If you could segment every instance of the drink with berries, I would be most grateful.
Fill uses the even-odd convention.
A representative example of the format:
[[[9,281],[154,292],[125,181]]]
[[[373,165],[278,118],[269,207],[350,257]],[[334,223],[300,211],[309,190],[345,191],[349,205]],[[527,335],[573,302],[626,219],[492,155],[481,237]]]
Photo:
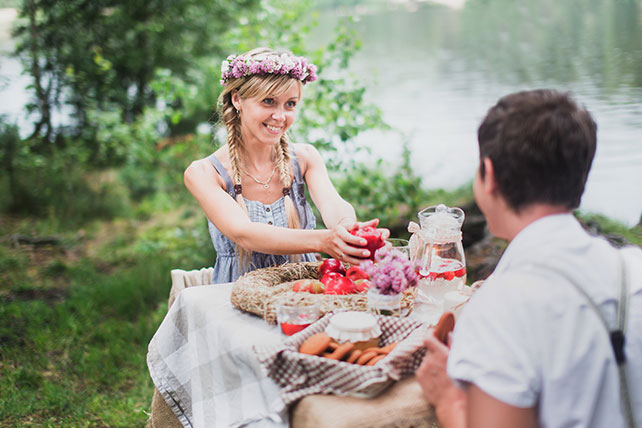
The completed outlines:
[[[281,329],[282,332],[286,335],[290,336],[301,331],[310,325],[312,324],[310,323],[295,324],[289,323],[280,323]]]
[[[417,299],[419,312],[423,314],[424,321],[431,322],[438,320],[443,310],[444,295],[450,291],[454,291],[461,288],[466,282],[465,254],[463,250],[461,228],[464,218],[464,212],[459,208],[450,208],[443,205],[423,209],[419,214],[421,229],[420,235],[424,244],[419,265],[420,284]]]
[[[433,266],[427,276],[420,283],[419,288],[420,292],[427,294],[432,299],[434,304],[438,306],[442,306],[444,297],[446,293],[460,289],[466,284],[466,268],[462,261],[455,259],[445,259],[438,256],[433,256]]]
[[[277,320],[283,333],[289,336],[299,332],[307,327],[319,318],[319,304],[306,301],[299,297],[284,297],[276,302],[276,310]]]

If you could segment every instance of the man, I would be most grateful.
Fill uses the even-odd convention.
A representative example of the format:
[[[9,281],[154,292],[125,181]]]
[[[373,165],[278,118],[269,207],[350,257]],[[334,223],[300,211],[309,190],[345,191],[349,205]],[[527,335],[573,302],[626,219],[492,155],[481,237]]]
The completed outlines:
[[[546,90],[537,90],[507,95],[491,108],[478,130],[480,161],[474,184],[475,198],[488,223],[491,233],[510,242],[494,272],[467,305],[455,329],[450,350],[432,337],[425,340],[429,353],[416,374],[427,399],[433,405],[443,427],[624,427],[626,423],[617,365],[609,336],[596,310],[576,286],[582,288],[595,303],[612,330],[617,328],[616,306],[620,293],[622,258],[629,281],[628,321],[625,326],[626,379],[629,383],[633,409],[637,409],[637,419],[642,418],[642,251],[638,248],[613,249],[604,239],[589,236],[571,213],[579,205],[596,147],[596,126],[588,111],[578,106],[567,94]]]

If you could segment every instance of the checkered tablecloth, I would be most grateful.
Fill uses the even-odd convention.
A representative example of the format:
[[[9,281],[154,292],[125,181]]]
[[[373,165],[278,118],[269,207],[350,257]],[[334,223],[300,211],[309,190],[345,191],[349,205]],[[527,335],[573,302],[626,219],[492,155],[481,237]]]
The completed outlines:
[[[279,386],[262,371],[252,346],[272,346],[280,344],[283,337],[277,327],[266,324],[263,319],[243,312],[233,307],[230,302],[231,284],[219,284],[184,289],[178,296],[149,345],[147,357],[149,372],[156,387],[185,427],[200,428],[248,426],[253,427],[287,427],[287,409],[281,397]]]

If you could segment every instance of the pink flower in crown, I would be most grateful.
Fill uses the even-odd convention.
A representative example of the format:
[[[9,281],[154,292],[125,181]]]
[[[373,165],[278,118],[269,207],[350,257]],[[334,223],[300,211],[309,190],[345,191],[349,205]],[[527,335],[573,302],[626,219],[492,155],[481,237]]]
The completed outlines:
[[[243,57],[237,57],[232,63],[232,68],[230,72],[231,76],[235,78],[239,78],[244,76],[248,70],[248,67]]]
[[[301,80],[303,80],[303,67],[301,58],[296,58],[294,66],[290,72],[290,75],[295,78]]]
[[[295,63],[290,56],[290,55],[284,53],[279,57],[279,61],[281,64],[280,74],[286,74],[290,73],[293,68],[295,67]]]
[[[222,62],[221,67],[221,71],[222,75],[223,75],[228,72],[228,71],[230,67],[230,62],[229,58],[223,61]]]
[[[263,74],[262,70],[261,69],[261,65],[259,62],[253,61],[249,64],[248,73],[249,74]]]
[[[317,80],[317,69],[316,65],[312,64],[309,64],[307,68],[308,68],[309,75],[308,75],[306,80],[309,82],[311,82]]]
[[[281,66],[280,62],[278,61],[278,57],[274,56],[267,56],[261,63],[261,69],[266,73],[276,73],[280,70]]]

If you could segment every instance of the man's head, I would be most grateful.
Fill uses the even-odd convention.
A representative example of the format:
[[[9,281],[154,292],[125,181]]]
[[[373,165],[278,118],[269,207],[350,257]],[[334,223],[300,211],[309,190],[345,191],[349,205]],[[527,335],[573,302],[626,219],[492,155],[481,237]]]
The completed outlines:
[[[479,180],[485,180],[487,162],[492,163],[493,175],[498,192],[511,210],[518,214],[524,209],[534,204],[543,204],[571,209],[578,208],[596,148],[596,125],[588,111],[574,102],[568,94],[550,90],[534,90],[507,95],[489,110],[478,130],[480,157]]]

